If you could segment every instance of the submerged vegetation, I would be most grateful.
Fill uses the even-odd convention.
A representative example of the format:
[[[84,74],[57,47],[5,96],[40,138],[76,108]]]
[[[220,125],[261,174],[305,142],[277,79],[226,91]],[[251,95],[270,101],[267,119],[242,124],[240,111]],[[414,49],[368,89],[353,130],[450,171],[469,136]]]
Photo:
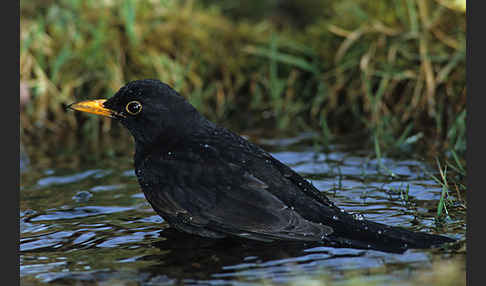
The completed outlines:
[[[466,273],[463,259],[444,260],[446,259],[431,263],[430,269],[417,271],[409,276],[408,282],[398,280],[394,281],[386,280],[384,276],[380,277],[380,273],[385,271],[386,267],[369,270],[364,273],[360,270],[350,271],[344,274],[346,280],[337,282],[329,278],[324,268],[322,274],[297,279],[288,283],[283,283],[284,285],[295,286],[301,286],[326,285],[331,286],[335,285],[344,286],[369,286],[388,285],[392,286],[397,285],[448,285],[452,286],[461,285],[466,285]],[[274,285],[273,283],[269,283],[264,281],[263,285]]]

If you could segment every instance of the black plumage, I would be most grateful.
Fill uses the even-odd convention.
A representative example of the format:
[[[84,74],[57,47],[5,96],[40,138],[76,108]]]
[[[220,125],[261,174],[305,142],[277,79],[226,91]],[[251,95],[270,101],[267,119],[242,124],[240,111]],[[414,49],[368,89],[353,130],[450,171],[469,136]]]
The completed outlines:
[[[177,230],[212,238],[235,236],[264,241],[311,241],[333,246],[372,249],[395,252],[402,252],[409,248],[427,248],[455,240],[448,237],[417,232],[359,219],[335,206],[327,197],[301,176],[259,147],[227,129],[216,125],[205,118],[181,96],[166,84],[156,80],[139,80],[128,83],[111,98],[105,101],[97,101],[93,110],[92,101],[71,105],[73,109],[109,116],[118,120],[129,130],[135,140],[136,150],[134,160],[137,178],[145,196],[155,211]]]

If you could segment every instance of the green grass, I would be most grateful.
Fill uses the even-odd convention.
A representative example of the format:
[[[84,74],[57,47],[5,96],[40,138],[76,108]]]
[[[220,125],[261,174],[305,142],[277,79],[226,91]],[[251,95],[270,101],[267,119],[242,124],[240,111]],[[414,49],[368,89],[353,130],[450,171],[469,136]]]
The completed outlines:
[[[20,81],[28,85],[31,95],[21,114],[21,133],[24,138],[61,137],[76,134],[91,141],[100,141],[100,135],[112,131],[115,127],[106,119],[66,112],[64,106],[80,99],[109,97],[128,81],[143,78],[157,78],[173,86],[210,119],[238,130],[262,128],[290,132],[312,129],[320,131],[322,145],[339,136],[358,133],[369,139],[363,143],[377,150],[377,158],[391,152],[401,152],[414,150],[439,152],[454,150],[462,159],[465,151],[466,90],[465,85],[465,13],[447,8],[443,1],[398,0],[373,3],[363,0],[321,1],[322,14],[305,0],[298,8],[309,13],[291,22],[289,17],[273,21],[263,17],[247,17],[244,13],[212,2],[160,0],[86,1],[51,0],[47,1],[21,1]]]
[[[439,184],[442,190],[440,199],[437,206],[436,221],[440,223],[449,217],[448,207],[458,207],[464,210],[467,208],[465,201],[466,186],[464,182],[466,176],[466,172],[465,168],[455,152],[452,152],[453,162],[447,161],[446,159],[446,163],[443,167],[437,158],[437,165],[440,177],[431,175],[431,178]]]

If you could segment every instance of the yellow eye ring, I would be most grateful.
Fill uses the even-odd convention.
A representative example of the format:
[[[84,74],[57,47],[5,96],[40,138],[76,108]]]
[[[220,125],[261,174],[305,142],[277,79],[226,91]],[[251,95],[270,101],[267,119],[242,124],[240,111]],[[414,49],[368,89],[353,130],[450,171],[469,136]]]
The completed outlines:
[[[142,108],[142,104],[138,101],[129,101],[131,102],[127,103],[126,108],[125,108],[128,113],[132,115],[135,115],[141,112]]]

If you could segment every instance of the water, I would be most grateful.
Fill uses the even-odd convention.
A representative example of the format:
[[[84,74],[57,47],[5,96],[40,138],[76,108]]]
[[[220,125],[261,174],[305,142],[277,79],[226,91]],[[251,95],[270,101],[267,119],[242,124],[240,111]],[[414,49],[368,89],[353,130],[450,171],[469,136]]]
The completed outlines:
[[[331,281],[347,281],[349,274],[357,272],[368,280],[383,285],[397,282],[403,285],[421,271],[427,271],[435,261],[451,259],[464,259],[465,253],[456,254],[438,250],[409,250],[403,254],[391,254],[377,251],[333,248],[312,244],[269,244],[238,240],[211,240],[180,233],[171,229],[152,209],[140,191],[132,166],[132,152],[129,148],[114,152],[119,154],[96,159],[89,158],[90,152],[70,150],[55,150],[55,154],[37,155],[21,164],[20,209],[20,274],[22,283],[74,285],[104,282],[108,285],[254,285],[263,281],[275,283],[290,283],[312,279],[327,279]],[[410,159],[382,158],[383,169],[370,152],[345,145],[333,145],[328,152],[316,152],[309,143],[306,134],[293,138],[262,140],[258,141],[276,157],[304,176],[345,210],[355,214],[357,218],[364,218],[419,231],[438,232],[460,239],[465,237],[465,213],[458,208],[449,210],[451,216],[444,226],[437,227],[434,216],[442,188],[429,176],[436,171],[422,162]]]

